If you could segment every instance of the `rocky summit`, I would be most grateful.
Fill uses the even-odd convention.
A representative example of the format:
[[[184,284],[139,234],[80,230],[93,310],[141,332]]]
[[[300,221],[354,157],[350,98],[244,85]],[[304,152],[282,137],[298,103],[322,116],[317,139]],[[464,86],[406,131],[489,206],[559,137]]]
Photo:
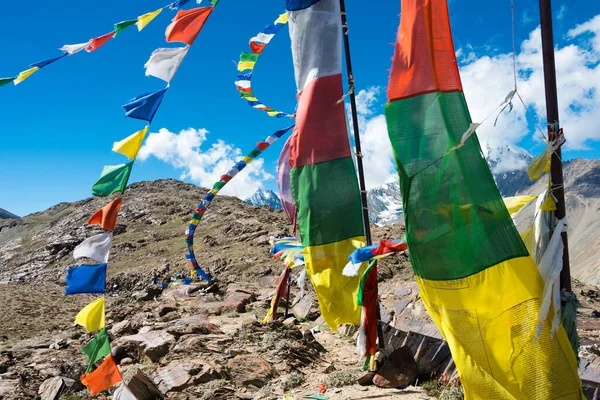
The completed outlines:
[[[269,252],[269,237],[293,234],[283,211],[264,207],[256,208],[236,198],[217,196],[197,229],[195,248],[200,264],[215,278],[215,282],[193,281],[190,285],[161,286],[174,272],[187,271],[184,232],[194,208],[207,191],[172,179],[132,184],[125,192],[110,256],[106,289],[106,316],[113,357],[130,392],[117,385],[98,398],[129,399],[280,399],[287,394],[296,399],[320,393],[330,399],[404,398],[423,399],[440,393],[421,383],[440,377],[460,394],[457,374],[448,348],[422,305],[407,254],[398,254],[381,260],[378,271],[385,349],[377,360],[381,367],[377,374],[361,374],[359,358],[355,349],[357,327],[345,326],[332,333],[322,321],[313,288],[296,267],[291,274],[292,289],[289,299],[283,298],[273,323],[263,324],[282,266]],[[0,222],[0,302],[4,314],[0,320],[0,399],[90,399],[79,379],[88,365],[80,349],[95,336],[72,322],[79,309],[98,296],[88,295],[63,296],[66,269],[77,264],[71,255],[74,247],[100,230],[85,221],[109,199],[91,198],[77,202],[63,203],[12,222]],[[600,365],[600,290],[575,280],[575,290],[582,304],[579,315],[581,375],[591,391],[599,387]],[[402,237],[403,226],[372,226],[375,239]],[[155,268],[159,282],[155,286],[150,279]]]

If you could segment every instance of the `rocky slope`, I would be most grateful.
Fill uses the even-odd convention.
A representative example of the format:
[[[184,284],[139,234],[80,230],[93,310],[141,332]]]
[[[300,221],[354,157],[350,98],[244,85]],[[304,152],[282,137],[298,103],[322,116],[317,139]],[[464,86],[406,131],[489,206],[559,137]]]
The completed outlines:
[[[21,218],[16,215],[9,212],[8,211],[1,208],[0,209],[0,220],[13,219],[17,219]]]

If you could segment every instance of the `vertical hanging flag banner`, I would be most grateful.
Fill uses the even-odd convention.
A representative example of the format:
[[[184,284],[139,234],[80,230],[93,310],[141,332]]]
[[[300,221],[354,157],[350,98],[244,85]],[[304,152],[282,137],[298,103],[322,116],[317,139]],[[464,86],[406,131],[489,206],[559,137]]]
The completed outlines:
[[[166,28],[166,42],[181,42],[190,45],[192,45],[210,14],[213,11],[214,7],[201,7],[183,11],[179,11],[171,24]]]
[[[342,96],[342,32],[339,0],[321,0],[310,3],[289,0],[287,4],[289,12],[289,27],[299,103],[296,115],[297,123],[290,141],[290,184],[297,212],[297,225],[305,252],[306,268],[317,294],[322,315],[329,327],[335,330],[339,324],[360,324],[361,309],[356,303],[360,277],[348,277],[341,275],[349,254],[364,244],[364,231],[361,202],[357,175],[351,155],[344,105],[338,101]]]
[[[119,197],[102,208],[92,215],[92,217],[88,221],[88,225],[100,225],[104,229],[108,231],[113,231],[116,223],[117,216],[119,212],[121,204],[122,198],[123,197]]]
[[[288,139],[285,144],[282,150],[278,161],[277,180],[280,201],[289,221],[294,225],[296,218],[296,211],[290,185],[290,173],[291,169],[289,159],[290,161],[290,139]]]
[[[73,252],[74,259],[84,257],[90,258],[102,263],[107,263],[112,243],[113,232],[106,232],[101,234],[90,237],[76,247]]]
[[[122,381],[122,377],[119,371],[112,355],[110,354],[98,368],[89,374],[83,374],[81,377],[81,382],[88,388],[90,395],[95,395],[105,390]]]
[[[160,8],[155,11],[144,14],[138,17],[137,20],[136,25],[138,29],[138,31],[142,31],[148,24],[162,12],[163,8]]]
[[[109,337],[106,328],[99,331],[95,338],[91,340],[88,344],[81,349],[81,352],[87,357],[89,361],[88,366],[86,370],[86,374],[90,372],[92,365],[104,357],[111,354],[111,351]]]
[[[167,88],[155,92],[147,93],[135,97],[128,103],[122,106],[126,112],[126,116],[135,119],[147,120],[150,124],[161,103],[166,92]]]
[[[484,158],[476,135],[472,135],[455,151],[447,152],[458,145],[471,123],[456,61],[446,0],[401,0],[402,12],[389,83],[386,110],[387,126],[400,179],[407,243],[410,249],[410,257],[423,303],[450,347],[467,398],[528,399],[581,399],[581,385],[577,369],[577,360],[562,325],[552,336],[549,318],[544,319],[541,336],[535,340],[544,282],[513,223]]]
[[[100,330],[105,327],[105,307],[104,296],[87,305],[78,313],[75,319],[75,323],[82,326],[89,332],[95,332]]]
[[[113,144],[112,150],[117,153],[122,154],[131,159],[135,159],[138,153],[149,127],[147,125],[145,128],[135,133],[120,141]]]
[[[131,172],[134,160],[127,163],[114,166],[105,166],[100,177],[92,187],[92,191],[93,195],[101,197],[106,197],[116,192],[124,192]]]
[[[181,48],[160,48],[154,51],[148,61],[144,66],[146,69],[146,76],[153,76],[170,83],[175,73],[176,73],[180,66],[189,49],[189,46]]]
[[[92,52],[96,50],[102,46],[114,37],[115,33],[114,31],[96,38],[91,39],[89,42],[89,45],[84,49],[88,52]]]
[[[99,264],[95,265],[85,265],[67,269],[66,280],[67,286],[65,292],[66,295],[80,294],[85,293],[105,293],[106,273],[107,264]]]

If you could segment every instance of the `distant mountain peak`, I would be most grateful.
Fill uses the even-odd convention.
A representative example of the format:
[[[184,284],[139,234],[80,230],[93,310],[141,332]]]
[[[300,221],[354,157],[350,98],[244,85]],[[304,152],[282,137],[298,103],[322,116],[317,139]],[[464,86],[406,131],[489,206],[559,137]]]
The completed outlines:
[[[1,208],[0,209],[0,219],[20,219],[20,217],[5,210]]]
[[[280,200],[278,196],[274,191],[270,190],[264,190],[259,188],[251,197],[246,200],[246,203],[257,207],[266,206],[275,209],[281,209],[282,207]]]

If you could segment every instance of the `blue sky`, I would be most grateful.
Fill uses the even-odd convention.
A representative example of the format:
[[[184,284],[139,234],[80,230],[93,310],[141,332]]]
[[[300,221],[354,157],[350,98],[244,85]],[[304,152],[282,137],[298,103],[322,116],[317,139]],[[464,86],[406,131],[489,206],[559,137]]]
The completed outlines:
[[[125,118],[121,105],[134,96],[164,87],[164,81],[145,76],[143,66],[154,48],[177,46],[165,43],[164,30],[175,13],[166,10],[141,32],[132,27],[94,53],[81,52],[42,69],[17,87],[10,85],[0,88],[0,207],[20,215],[43,210],[61,201],[75,201],[91,195],[91,186],[99,176],[103,166],[124,162],[124,156],[110,152],[113,143],[144,127],[142,122]],[[233,82],[237,73],[234,63],[241,51],[248,51],[248,40],[284,10],[283,1],[256,1],[222,0],[185,59],[153,122],[151,133],[163,127],[174,134],[188,128],[205,129],[209,132],[198,151],[199,155],[219,139],[245,153],[270,133],[287,125],[290,121],[272,118],[247,106],[237,95]],[[58,48],[65,44],[81,43],[111,31],[113,23],[134,18],[166,4],[157,0],[134,1],[106,0],[101,3],[63,0],[60,7],[56,3],[35,0],[24,3],[8,1],[0,15],[0,43],[5,55],[0,66],[0,77],[14,76],[32,63],[59,55]],[[400,9],[399,0],[349,0],[347,6],[354,66],[358,89],[373,94],[362,126],[381,116]],[[461,64],[477,66],[476,62],[506,55],[511,51],[509,1],[486,2],[466,0],[450,0],[450,10],[456,49],[461,49]],[[288,34],[285,28],[273,41],[261,57],[253,79],[254,91],[262,102],[284,111],[293,111],[295,104],[295,87]],[[555,41],[559,47],[579,46],[592,54],[594,35],[591,28],[574,37],[567,34],[570,30],[600,14],[600,4],[593,2],[576,8],[565,1],[555,1]],[[163,178],[180,178],[187,168],[150,157],[135,164],[130,182]],[[538,25],[537,1],[516,0],[518,47]],[[566,150],[566,157],[600,157],[598,136],[583,138],[577,149]],[[544,148],[524,131],[510,140],[535,153]],[[274,176],[277,157],[282,146],[282,141],[265,153],[264,170]],[[275,181],[262,174],[258,185],[273,189]],[[473,111],[474,119],[486,116]],[[532,128],[532,123],[525,123],[525,131]],[[199,179],[187,178],[189,182],[198,183]],[[596,67],[592,61],[587,70]],[[504,88],[489,88],[493,92]]]

